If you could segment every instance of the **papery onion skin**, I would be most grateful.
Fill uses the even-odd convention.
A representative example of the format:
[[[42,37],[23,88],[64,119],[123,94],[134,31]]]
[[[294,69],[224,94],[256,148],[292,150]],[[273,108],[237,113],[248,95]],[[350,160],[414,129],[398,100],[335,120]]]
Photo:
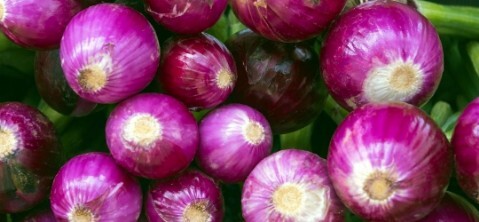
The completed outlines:
[[[66,221],[72,221],[72,215],[78,208],[83,211],[77,212],[81,217],[75,219],[84,219],[90,216],[94,218],[94,221],[137,221],[141,213],[142,201],[142,194],[140,186],[136,178],[133,177],[116,164],[113,158],[108,153],[92,152],[75,156],[62,166],[60,170],[54,179],[50,196],[50,201],[52,210],[56,218],[59,222]]]
[[[324,80],[333,98],[346,109],[351,110],[370,102],[378,102],[397,101],[406,102],[418,106],[423,104],[429,100],[436,90],[442,77],[444,66],[442,46],[438,34],[430,22],[416,10],[404,4],[392,1],[378,0],[362,4],[348,11],[333,24],[323,44],[321,51],[320,62]]]
[[[97,104],[88,101],[81,98],[71,89],[66,80],[60,63],[59,50],[46,50],[44,51],[37,51],[35,59],[35,81],[39,94],[46,103],[56,111],[65,115],[78,116],[83,116],[89,114],[95,108]]]
[[[213,26],[219,19],[226,8],[228,1],[226,0],[184,0],[180,1],[160,0],[145,0],[146,8],[147,12],[160,24],[171,31],[180,34],[198,34]]]
[[[212,108],[220,104],[226,100],[233,90],[237,79],[236,66],[233,57],[225,45],[218,40],[213,36],[206,33],[202,33],[198,35],[172,38],[166,43],[162,55],[163,55],[160,67],[159,78],[162,88],[165,92],[177,98],[183,102],[191,109],[205,109]]]
[[[238,72],[238,78],[236,86],[232,94],[232,101],[248,105],[262,112],[268,120],[274,133],[279,134],[292,132],[308,125],[319,115],[327,95],[327,89],[324,85],[317,63],[318,59],[317,55],[307,43],[287,44],[270,41],[249,30],[243,30],[229,39],[226,44],[234,56]]]
[[[176,99],[168,95],[156,93],[143,93],[125,100],[116,107],[110,115],[107,121],[106,130],[106,138],[109,149],[117,163],[126,169],[134,175],[152,179],[158,179],[171,176],[186,168],[193,160],[197,150],[199,138],[198,131],[198,125],[194,117],[188,110],[186,106]]]
[[[74,15],[82,9],[80,4],[75,0],[44,0],[40,1],[34,0],[2,0],[0,3],[0,29],[7,37],[15,43],[23,47],[39,50],[57,48],[59,45],[65,28]]]
[[[388,103],[369,103],[351,112],[335,131],[331,141],[327,158],[329,176],[338,195],[342,201],[352,212],[366,220],[377,221],[416,221],[424,217],[438,205],[446,190],[452,171],[453,159],[452,150],[445,136],[437,125],[420,109],[412,105],[401,102],[392,102]]]
[[[57,171],[61,164],[60,147],[60,143],[58,139],[52,123],[40,112],[34,108],[19,102],[6,102],[0,104],[0,212],[5,213],[16,213],[28,210],[48,197],[48,193],[53,179]]]
[[[419,221],[422,222],[429,222],[448,221],[455,222],[453,221],[468,222],[475,222],[479,221],[479,213],[477,209],[470,203],[462,197],[456,194],[447,191],[441,202],[439,206],[425,218]]]
[[[328,177],[327,170],[326,161],[315,154],[308,151],[293,149],[285,149],[272,154],[260,162],[253,170],[244,183],[241,200],[243,217],[249,222],[272,221],[287,221],[291,222],[296,221],[344,221],[344,215],[345,209],[336,194]],[[289,216],[281,213],[275,207],[275,195],[284,185],[303,189],[299,200],[303,205],[299,207],[299,211]],[[292,196],[291,193],[283,195],[283,199],[279,198],[279,203],[287,206],[282,206],[290,210],[294,201],[299,202],[297,196]]]
[[[154,79],[159,64],[160,50],[158,39],[154,30],[149,22],[143,15],[131,8],[120,4],[108,3],[103,3],[91,6],[77,14],[68,25],[61,42],[60,53],[62,67],[67,81],[71,87],[80,97],[93,102],[105,104],[116,103],[141,91]]]
[[[200,145],[196,157],[198,164],[206,173],[214,178],[227,183],[234,183],[244,181],[256,164],[271,153],[272,147],[272,133],[269,124],[264,116],[258,111],[248,106],[240,104],[228,104],[214,110],[209,113],[201,120],[199,128],[200,134]]]
[[[274,41],[285,42],[300,42],[318,35],[328,26],[331,21],[337,17],[345,5],[346,0],[323,0],[317,1],[313,0],[307,1],[281,0],[233,0],[231,3],[232,8],[239,20],[249,28],[267,38]]]
[[[222,221],[224,216],[223,197],[218,184],[211,178],[199,171],[190,169],[173,178],[162,181],[153,181],[148,188],[145,204],[145,211],[149,222],[189,221],[201,221],[218,222]],[[196,212],[188,215],[187,208],[193,204],[197,204]],[[192,218],[187,217],[192,215]]]
[[[479,98],[476,98],[467,105],[461,114],[457,121],[451,141],[455,155],[455,162],[457,177],[460,187],[472,198],[479,204],[479,124]]]

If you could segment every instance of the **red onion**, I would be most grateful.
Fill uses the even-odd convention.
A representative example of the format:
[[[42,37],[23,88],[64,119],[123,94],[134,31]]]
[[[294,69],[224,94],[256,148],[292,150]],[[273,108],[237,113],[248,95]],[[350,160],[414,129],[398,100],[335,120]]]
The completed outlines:
[[[317,62],[318,58],[316,54],[307,43],[287,44],[270,41],[248,30],[244,30],[228,40],[227,45],[234,56],[238,71],[238,78],[236,86],[233,92],[233,101],[251,106],[263,113],[268,120],[274,133],[281,134],[295,131],[311,123],[318,115],[326,98],[327,90],[322,81]]]
[[[87,100],[98,103],[116,103],[143,90],[153,79],[158,68],[160,55],[159,44],[156,34],[148,20],[141,14],[133,9],[123,5],[110,3],[104,3],[89,7],[76,15],[68,25],[61,42],[60,55],[65,76],[72,89],[81,97]]]
[[[327,159],[329,175],[335,189],[342,201],[352,212],[369,221],[416,221],[431,212],[439,203],[447,187],[452,170],[453,156],[447,140],[439,127],[419,108],[403,102],[389,103],[371,103],[363,106],[351,112],[336,130],[332,138]]]
[[[450,192],[446,192],[446,193],[439,206],[425,218],[419,221],[424,222],[436,222],[441,221],[448,222],[446,221],[456,222],[454,221],[461,222],[475,222],[479,221],[479,212],[475,207],[462,197]]]
[[[89,102],[81,98],[71,89],[66,80],[60,63],[59,50],[51,50],[49,51],[37,51],[35,59],[35,81],[39,94],[46,103],[56,111],[65,115],[79,116],[83,116],[88,114],[96,107],[96,103]]]
[[[210,0],[206,1],[202,0],[184,0],[180,1],[162,0],[145,0],[146,8],[147,11],[157,22],[171,31],[182,34],[194,34],[199,33],[213,26],[219,19],[226,7],[228,2],[227,0]]]
[[[66,221],[136,221],[140,216],[142,204],[142,195],[140,186],[137,180],[117,166],[111,156],[105,153],[93,152],[78,155],[68,161],[60,170],[54,179],[50,196],[51,207],[56,218],[59,222]]]
[[[320,34],[341,11],[345,5],[346,0],[294,1],[296,0],[254,0],[250,1],[236,0],[232,0],[231,3],[232,8],[239,20],[249,28],[267,38],[275,41],[286,42],[299,42],[313,37]]]
[[[145,204],[145,209],[148,221],[153,222],[186,221],[197,221],[220,222],[222,221],[224,214],[222,193],[217,183],[211,178],[196,170],[188,170],[174,178],[163,181],[156,181],[151,184],[147,193]]]
[[[334,99],[343,107],[350,110],[370,102],[400,101],[420,106],[430,99],[436,90],[441,79],[443,70],[443,53],[441,43],[437,32],[428,20],[414,9],[404,4],[392,1],[378,0],[362,4],[346,12],[332,27],[324,41],[320,56],[321,60],[322,73],[326,84]]]
[[[174,38],[169,41],[164,48],[159,77],[162,87],[167,93],[172,95],[184,102],[189,107],[193,109],[207,109],[216,106],[225,101],[234,88],[237,76],[236,72],[236,68],[233,57],[225,46],[213,36],[205,33],[199,35]]]
[[[198,145],[198,126],[194,117],[188,110],[186,106],[172,97],[163,94],[155,93],[139,94],[124,101],[117,106],[109,116],[106,127],[106,140],[111,153],[117,163],[135,175],[152,179],[164,178],[175,174],[184,169],[193,161]]]
[[[304,150],[286,149],[277,152],[262,160],[253,170],[244,183],[242,197],[242,206],[243,216],[246,221],[333,221],[344,221],[344,207],[336,195],[334,190],[328,177],[327,170],[326,161],[315,154]]]
[[[244,181],[256,164],[271,153],[272,145],[272,133],[269,124],[263,115],[258,111],[248,106],[240,104],[230,104],[218,108],[207,114],[202,120],[199,127],[200,133],[200,144],[197,156],[198,163],[205,172],[215,178],[228,183],[234,183]]]
[[[5,35],[15,43],[23,47],[39,49],[46,49],[55,48],[59,46],[65,28],[74,15],[81,10],[81,5],[75,0],[43,0],[39,1],[35,0],[0,0],[0,29]]]
[[[479,203],[479,124],[479,98],[477,98],[469,103],[461,114],[457,121],[451,141],[455,155],[455,162],[457,177],[459,184],[464,191],[477,202]]]
[[[7,102],[5,103],[0,103],[0,212],[7,213],[15,213],[27,210],[31,208],[43,200],[48,196],[49,189],[54,176],[60,166],[60,145],[53,125],[44,115],[34,108],[18,102]]]

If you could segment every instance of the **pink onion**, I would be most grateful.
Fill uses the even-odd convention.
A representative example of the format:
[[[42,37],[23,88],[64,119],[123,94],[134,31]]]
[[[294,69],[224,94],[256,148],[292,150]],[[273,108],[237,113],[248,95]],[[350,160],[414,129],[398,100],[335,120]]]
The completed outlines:
[[[226,7],[228,2],[227,0],[183,0],[179,1],[163,0],[145,0],[146,8],[147,12],[160,24],[173,32],[183,34],[196,34],[204,31],[214,25],[219,19]]]
[[[419,221],[422,222],[457,222],[475,222],[479,221],[479,213],[477,209],[470,203],[462,197],[456,194],[447,191],[439,206],[425,218]]]
[[[31,208],[47,198],[51,183],[60,165],[60,144],[55,132],[53,124],[40,112],[34,108],[24,104],[15,102],[0,103],[0,213],[15,213],[25,211]]]
[[[63,70],[70,86],[79,96],[87,100],[98,103],[116,103],[143,90],[153,79],[158,68],[160,55],[159,44],[156,34],[148,20],[141,14],[133,9],[123,5],[110,3],[104,3],[89,7],[76,15],[68,25],[61,42],[60,54]]]
[[[66,26],[75,14],[81,10],[81,4],[76,0],[43,0],[39,1],[35,0],[0,0],[0,29],[5,35],[15,43],[23,47],[38,49],[49,49],[58,47]]]
[[[414,9],[404,4],[392,1],[378,0],[362,4],[348,11],[339,18],[332,27],[324,41],[320,56],[321,60],[322,73],[326,84],[334,99],[343,107],[350,110],[370,102],[400,101],[419,106],[428,101],[436,90],[441,79],[443,70],[443,53],[441,43],[437,32],[428,20]]]
[[[223,201],[223,197],[220,189],[218,185],[214,180],[197,170],[188,170],[174,178],[162,181],[155,181],[149,186],[145,203],[145,210],[149,222],[189,221],[198,221],[221,222],[224,216]]]
[[[470,102],[463,111],[457,121],[451,141],[455,155],[455,162],[457,177],[459,184],[464,191],[477,202],[479,203],[479,98],[477,98]]]
[[[233,57],[225,46],[213,36],[205,33],[197,35],[173,38],[168,42],[164,48],[159,77],[161,85],[165,92],[172,95],[182,101],[189,107],[193,109],[207,109],[216,106],[225,101],[235,86],[237,76],[236,72],[236,68]]]
[[[199,127],[200,133],[200,144],[197,156],[198,163],[205,172],[215,178],[228,183],[234,183],[244,181],[256,164],[271,153],[272,145],[272,133],[269,125],[265,117],[258,111],[248,106],[240,104],[230,104],[218,108],[210,112],[202,119]]]
[[[344,204],[354,213],[368,221],[416,221],[424,217],[434,209],[440,202],[448,185],[452,170],[453,156],[447,140],[439,127],[419,108],[403,102],[394,103],[371,103],[363,106],[351,112],[336,130],[332,138],[327,159],[329,175],[335,189]]]
[[[315,154],[304,150],[286,149],[277,152],[262,160],[253,170],[244,183],[241,201],[243,216],[246,221],[295,221],[299,222],[306,221],[344,221],[344,207],[336,195],[334,190],[328,177],[327,170],[326,161]]]
[[[109,116],[106,126],[106,140],[111,153],[117,163],[133,174],[139,176],[154,179],[165,178],[173,175],[184,169],[193,161],[198,145],[198,126],[194,117],[188,110],[186,106],[172,97],[167,95],[156,93],[139,94],[124,101],[117,106]]]
[[[60,170],[54,179],[50,196],[51,207],[56,218],[59,222],[66,221],[136,221],[140,216],[142,204],[142,195],[140,186],[137,180],[118,166],[110,155],[105,153],[93,152],[78,155],[69,160]]]
[[[239,20],[249,28],[267,38],[275,41],[286,42],[297,42],[312,38],[320,34],[341,11],[345,5],[346,0],[317,0],[306,1],[284,0],[252,0],[248,1],[238,0],[232,0],[231,3],[232,8]]]

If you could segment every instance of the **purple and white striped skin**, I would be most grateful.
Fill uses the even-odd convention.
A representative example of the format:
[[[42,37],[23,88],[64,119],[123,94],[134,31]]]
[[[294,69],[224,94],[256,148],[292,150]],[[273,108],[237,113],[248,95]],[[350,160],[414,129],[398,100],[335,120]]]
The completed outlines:
[[[106,141],[109,149],[116,162],[128,171],[137,176],[153,179],[158,179],[171,176],[186,168],[193,160],[197,150],[199,141],[198,129],[198,125],[193,115],[189,111],[186,106],[176,99],[167,95],[156,93],[142,93],[134,96],[118,104],[111,113],[106,124]]]
[[[294,149],[285,149],[272,154],[260,162],[253,170],[244,183],[242,195],[242,211],[245,222],[282,221],[289,222],[344,221],[344,216],[345,208],[337,196],[328,177],[326,161],[315,154],[307,151]]]
[[[206,109],[215,107],[226,100],[233,90],[237,77],[235,62],[233,57],[224,44],[211,35],[204,33],[198,35],[178,37],[170,39],[165,45],[159,73],[159,80],[165,92],[172,95],[182,101],[191,109]]]
[[[129,174],[116,164],[113,158],[107,153],[93,152],[78,155],[69,160],[60,170],[54,179],[50,196],[50,201],[52,210],[58,222],[71,221],[96,221],[100,222],[107,221],[137,221],[141,213],[142,201],[142,192],[139,184],[136,178]]]
[[[218,184],[211,178],[199,171],[189,169],[176,177],[161,181],[153,181],[148,190],[145,203],[145,210],[147,218],[149,222],[173,222],[194,221],[221,222],[224,216],[223,197]]]
[[[47,198],[51,183],[56,173],[60,166],[60,142],[56,134],[53,124],[39,111],[34,108],[24,104],[15,102],[0,103],[0,213],[18,213],[29,209]]]
[[[77,0],[0,0],[0,29],[7,37],[15,43],[23,47],[39,50],[57,48],[60,44],[63,33],[67,25],[75,14],[77,14],[82,8],[80,4]]]
[[[426,218],[421,219],[420,222],[475,222],[479,221],[479,213],[477,209],[470,203],[462,197],[456,194],[447,191],[439,206],[435,208],[435,210],[426,216]]]
[[[226,0],[210,0],[206,1],[202,0],[183,0],[179,1],[163,0],[145,0],[146,10],[157,22],[169,30],[179,34],[196,34],[202,32],[211,27],[217,22],[226,8],[228,1]]]
[[[416,221],[424,217],[438,205],[446,190],[452,172],[453,160],[452,150],[446,138],[439,127],[420,109],[412,105],[401,102],[391,102],[387,103],[369,103],[351,112],[336,130],[332,138],[327,159],[329,176],[338,195],[342,201],[352,212],[366,220],[375,221]]]
[[[472,198],[479,204],[479,98],[476,98],[467,105],[457,121],[451,141],[455,155],[455,164],[458,182],[461,188]]]
[[[429,100],[435,92],[442,77],[443,67],[443,52],[441,43],[437,32],[428,20],[412,7],[394,1],[378,0],[362,4],[348,11],[339,18],[331,28],[324,42],[321,52],[320,61],[325,82],[333,98],[346,109],[351,110],[370,102],[378,102],[397,101],[406,102],[418,106],[423,104]]]
[[[240,104],[228,104],[212,111],[205,116],[201,121],[199,127],[200,143],[196,157],[198,164],[206,173],[214,178],[227,183],[235,183],[244,181],[256,164],[266,157],[271,153],[273,137],[269,124],[264,116],[258,111],[248,106]]]
[[[347,0],[322,0],[318,1],[314,0],[309,1],[287,0],[232,0],[231,5],[235,14],[242,23],[252,30],[270,40],[282,42],[298,42],[315,37],[321,33],[339,14],[345,5]]]
[[[154,79],[159,65],[160,51],[159,43],[154,29],[145,17],[133,9],[123,5],[111,3],[104,3],[89,7],[76,15],[67,26],[61,42],[60,55],[62,67],[69,85],[80,97],[93,102],[105,104],[116,103],[141,91]]]

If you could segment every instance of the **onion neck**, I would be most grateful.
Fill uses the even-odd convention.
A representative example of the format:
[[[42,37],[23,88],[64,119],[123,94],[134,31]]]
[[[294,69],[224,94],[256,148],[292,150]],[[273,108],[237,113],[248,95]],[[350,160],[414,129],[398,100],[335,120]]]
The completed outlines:
[[[203,201],[195,203],[193,203],[187,206],[184,211],[183,216],[183,221],[186,222],[207,222],[211,221],[212,216],[210,214],[207,210],[207,203]]]
[[[90,210],[84,207],[76,207],[68,216],[68,221],[71,222],[96,222],[96,220],[94,215]]]
[[[123,137],[126,141],[131,142],[146,148],[154,144],[157,140],[161,139],[162,135],[162,130],[163,132],[162,126],[157,119],[153,116],[145,113],[146,114],[137,114],[130,117],[126,120],[123,129]]]
[[[243,128],[243,136],[246,140],[247,141],[252,144],[257,145],[264,141],[265,137],[265,132],[263,126],[259,123],[254,121],[250,121],[246,123]]]
[[[15,134],[12,130],[5,127],[0,126],[0,159],[2,159],[11,155],[14,153],[18,146],[17,147],[18,142]]]

